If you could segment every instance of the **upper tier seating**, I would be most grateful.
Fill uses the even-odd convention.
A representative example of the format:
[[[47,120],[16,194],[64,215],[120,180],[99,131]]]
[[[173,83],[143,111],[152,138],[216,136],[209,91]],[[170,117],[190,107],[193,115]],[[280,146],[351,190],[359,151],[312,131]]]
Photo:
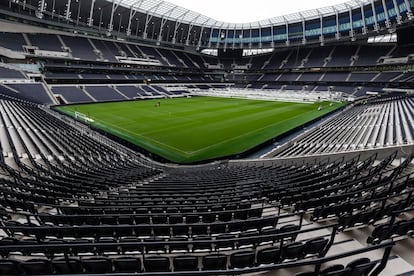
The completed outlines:
[[[413,54],[413,49],[411,45],[407,45],[409,46],[400,46],[398,47],[391,53],[392,57],[405,57],[411,54]]]
[[[288,50],[280,51],[270,54],[263,55],[251,58],[252,69],[287,69],[298,68],[302,68],[323,67],[339,67],[360,66],[375,65],[379,63],[381,57],[396,57],[407,56],[413,53],[412,47],[398,47],[393,51],[393,46],[369,45],[354,46],[350,45],[348,46],[327,46],[315,48],[300,48],[292,50]]]
[[[186,53],[182,53],[184,55],[189,58],[192,62],[192,63],[196,65],[197,68],[205,68],[205,65],[203,59],[200,55]],[[180,52],[176,52],[180,55],[181,54]]]
[[[61,43],[56,35],[46,34],[28,34],[28,37],[32,45],[32,46],[36,46],[41,50],[56,51],[61,52],[63,51],[63,47]]]
[[[187,65],[185,64],[179,60],[177,56],[175,55],[173,51],[162,49],[158,49],[159,53],[161,54],[164,59],[168,60],[168,63],[173,66],[178,67],[183,67]],[[193,67],[192,65],[191,67]]]
[[[55,95],[61,95],[67,103],[79,103],[83,102],[106,101],[119,101],[138,98],[145,98],[164,97],[183,94],[183,92],[177,93],[173,93],[160,86],[138,85],[120,85],[112,86],[98,85],[87,85],[79,87],[75,86],[53,86],[52,90]]]
[[[283,66],[283,68],[296,68],[301,67],[303,60],[308,57],[310,53],[313,50],[309,49],[300,49],[300,48],[296,50],[292,50],[287,62]]]
[[[322,81],[343,82],[345,82],[347,79],[349,75],[349,73],[347,72],[333,72],[331,73],[325,73],[322,79]]]
[[[96,61],[98,57],[94,52],[94,50],[91,44],[88,39],[80,37],[61,36],[62,40],[65,44],[65,45],[71,49],[71,53],[74,58],[78,58],[83,60],[87,60]]]
[[[319,81],[319,80],[322,76],[322,74],[320,73],[303,73],[298,80],[301,81],[308,81],[315,82]]]
[[[43,83],[30,83],[26,84],[8,84],[7,87],[11,88],[19,93],[19,98],[27,99],[34,102],[42,104],[52,104],[53,102]]]
[[[61,72],[58,73],[54,72],[46,72],[45,74],[45,78],[48,79],[78,79],[80,75],[75,73],[71,73]]]
[[[93,39],[94,40],[90,40],[95,49],[99,50],[99,56],[103,56],[102,57],[105,61],[116,62],[117,62],[116,56],[120,56],[119,50],[117,49],[115,45],[112,41],[108,41]]]
[[[162,65],[168,66],[169,64],[169,62],[165,60],[159,51],[155,48],[145,46],[141,46],[140,44],[139,48],[142,53],[148,58],[153,58],[161,62]],[[139,47],[137,46],[136,46],[137,48]]]
[[[15,33],[1,32],[0,35],[1,39],[0,40],[0,46],[6,48],[19,52],[23,52],[23,45],[27,45],[26,41],[24,39],[23,35],[20,33]]]
[[[373,46],[367,45],[365,45],[360,47],[358,52],[356,61],[354,62],[354,66],[359,66],[376,65],[379,61],[380,57],[385,56],[392,50],[392,46],[385,46],[371,45]]]
[[[335,67],[339,66],[348,67],[351,65],[351,58],[355,55],[358,48],[358,46],[336,46],[335,49],[327,66],[330,67]]]
[[[269,60],[270,56],[269,54],[264,54],[266,55],[262,55],[254,57],[254,59],[252,56],[250,63],[251,61],[251,65],[250,69],[259,70],[257,69],[262,69],[262,67],[264,67],[266,62]]]
[[[73,86],[55,86],[51,88],[54,94],[63,96],[65,100],[69,103],[88,102],[90,102],[94,100],[89,96],[81,89],[77,87]]]
[[[23,52],[23,45],[35,47],[43,51],[65,52],[69,51],[73,58],[88,61],[98,61],[119,62],[119,58],[127,59],[130,58],[130,62],[143,62],[141,63],[151,62],[160,65],[177,67],[178,68],[202,68],[204,67],[202,58],[198,55],[172,50],[156,48],[117,41],[60,34],[29,33],[25,34],[19,33],[2,33],[3,40],[0,43],[1,46],[14,51]]]
[[[122,95],[112,88],[105,86],[86,86],[85,89],[92,97],[98,101],[119,100],[125,100],[126,98]]]
[[[126,96],[131,99],[135,98],[136,97],[140,96],[138,88],[135,86],[129,85],[127,86],[117,86],[117,90],[118,90]]]
[[[367,92],[373,92],[377,94],[381,94],[382,92],[382,88],[377,87],[363,86],[364,87],[360,87],[354,88],[354,92],[351,94],[353,95],[357,98],[361,97],[365,97],[367,94]]]
[[[351,73],[350,77],[349,77],[348,81],[353,82],[351,81],[360,82],[370,82],[375,76],[376,78],[377,73],[355,72],[356,73]]]
[[[284,51],[282,52],[276,52],[272,54],[270,59],[268,60],[268,64],[265,65],[264,69],[277,69],[284,65],[281,63],[286,60],[288,57],[290,53],[291,52]]]
[[[0,79],[22,79],[26,77],[20,71],[4,67],[0,65]]]
[[[319,47],[317,48],[313,48],[308,58],[308,60],[305,64],[305,67],[309,68],[310,67],[323,67],[325,63],[325,60],[333,50],[333,47]]]

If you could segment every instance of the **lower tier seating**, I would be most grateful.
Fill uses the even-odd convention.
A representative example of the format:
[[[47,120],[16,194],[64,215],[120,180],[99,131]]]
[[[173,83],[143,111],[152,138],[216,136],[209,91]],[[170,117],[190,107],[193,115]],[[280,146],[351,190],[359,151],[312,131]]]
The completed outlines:
[[[362,244],[350,234],[355,227],[369,229],[374,225],[377,229],[387,220],[392,220],[398,210],[410,211],[413,204],[411,197],[414,177],[412,157],[393,154],[380,158],[376,155],[324,160],[320,162],[283,163],[256,161],[240,161],[216,163],[189,168],[167,166],[151,162],[78,126],[71,124],[54,113],[35,104],[6,96],[0,96],[1,124],[0,133],[2,150],[0,166],[0,275],[119,274],[150,275],[157,272],[178,275],[183,272],[193,275],[241,274],[269,271],[275,275],[362,275],[377,275],[382,271],[387,274],[398,266],[401,273],[410,271],[411,267],[401,258],[394,256],[395,241],[388,240],[403,230],[390,231],[391,235],[380,235],[380,230],[370,231],[372,245]],[[373,112],[368,115],[384,116],[381,108],[410,110],[411,97],[373,101],[349,110],[361,114],[366,107]],[[408,232],[411,224],[403,220],[397,225],[405,225]]]

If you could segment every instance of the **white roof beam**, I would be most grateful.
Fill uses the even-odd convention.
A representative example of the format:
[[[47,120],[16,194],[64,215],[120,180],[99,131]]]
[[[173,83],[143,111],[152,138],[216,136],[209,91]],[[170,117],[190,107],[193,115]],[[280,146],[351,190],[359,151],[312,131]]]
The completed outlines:
[[[402,22],[402,18],[400,10],[398,5],[396,1],[397,0],[393,0],[393,3],[395,11],[397,15],[397,23],[399,26]]]
[[[119,1],[113,0],[112,1],[112,7],[111,11],[110,22],[108,26],[108,33],[111,33],[113,30],[113,20],[114,14],[119,6],[122,2],[124,0],[117,0]]]
[[[128,9],[131,5],[140,12],[147,13],[150,9],[154,16],[164,17],[172,21],[181,20],[181,23],[190,24],[201,26],[204,21],[205,27],[210,27],[217,28],[221,27],[223,23],[228,24],[225,22],[218,21],[201,14],[170,3],[166,1],[156,0],[123,0],[121,4],[125,5]],[[346,11],[348,6],[356,9],[362,3],[369,3],[370,0],[352,0],[347,2],[347,5],[341,4],[329,7],[324,7],[324,8],[305,11],[300,14],[296,13],[284,16],[281,16],[259,21],[239,24],[233,24],[230,26],[234,26],[234,29],[245,29],[251,26],[261,26],[262,28],[269,27],[276,24],[284,24],[284,18],[287,18],[291,22],[296,21],[300,22],[303,16],[307,19],[312,18],[317,18],[320,13],[324,15],[330,14],[334,14],[333,7],[339,12]],[[136,3],[145,2],[145,5],[136,7]],[[403,0],[407,2],[410,0]]]
[[[65,15],[66,20],[69,20],[71,15],[71,10],[70,12],[71,6],[71,0],[67,0]]]
[[[36,16],[41,19],[43,18],[44,14],[43,14],[46,9],[47,2],[46,4],[45,1],[46,0],[39,0],[38,3],[38,9],[36,13]]]
[[[94,8],[95,0],[92,0],[91,3],[89,14],[88,22],[88,26],[91,27],[93,26],[93,16]]]

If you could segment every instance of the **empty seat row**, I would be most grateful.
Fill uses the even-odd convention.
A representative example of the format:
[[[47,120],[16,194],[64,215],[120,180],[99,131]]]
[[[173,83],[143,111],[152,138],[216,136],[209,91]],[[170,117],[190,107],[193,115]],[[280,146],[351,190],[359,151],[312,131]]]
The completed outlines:
[[[237,268],[252,267],[262,264],[274,264],[289,260],[295,260],[311,256],[318,256],[322,257],[327,241],[322,238],[310,240],[306,243],[297,242],[288,244],[281,249],[277,247],[271,247],[256,251],[238,251],[230,255],[218,254],[208,254],[201,257],[188,255],[178,256],[172,258],[172,265],[169,257],[161,256],[147,256],[143,258],[133,257],[115,257],[111,259],[103,257],[85,258],[78,258],[70,257],[49,259],[30,259],[26,261],[19,261],[11,259],[0,259],[0,274],[15,275],[23,273],[28,275],[41,274],[53,274],[80,273],[84,272],[89,273],[134,272],[141,272],[143,268],[147,272],[167,272],[171,270],[178,271],[197,271],[200,267],[204,270],[221,270]]]

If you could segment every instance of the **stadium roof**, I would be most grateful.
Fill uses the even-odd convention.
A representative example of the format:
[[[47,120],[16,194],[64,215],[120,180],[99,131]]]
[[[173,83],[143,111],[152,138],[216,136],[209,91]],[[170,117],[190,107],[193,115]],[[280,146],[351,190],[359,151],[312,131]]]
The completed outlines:
[[[194,11],[185,8],[167,1],[159,0],[118,0],[120,5],[131,9],[131,7],[139,12],[145,13],[167,19],[184,23],[216,28],[247,28],[264,27],[287,22],[300,21],[304,18],[309,19],[314,18],[318,18],[322,15],[334,14],[337,12],[344,12],[354,7],[358,7],[372,1],[368,0],[353,0],[343,3],[326,7],[304,11],[294,13],[275,17],[258,21],[243,23],[232,23],[220,21]]]

